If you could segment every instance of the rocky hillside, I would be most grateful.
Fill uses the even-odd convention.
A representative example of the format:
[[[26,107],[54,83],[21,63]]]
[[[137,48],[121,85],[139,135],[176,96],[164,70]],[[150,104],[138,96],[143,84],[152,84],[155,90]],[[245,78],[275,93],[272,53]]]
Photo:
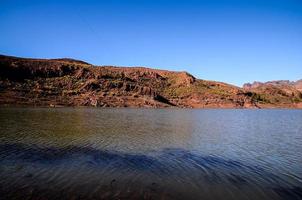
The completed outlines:
[[[0,56],[0,105],[51,106],[88,106],[111,107],[177,107],[200,108],[250,108],[273,107],[302,107],[301,82],[297,84],[297,88],[290,86],[286,89],[273,85],[256,87],[251,84],[241,88],[224,83],[212,81],[200,80],[185,72],[177,72],[139,67],[94,66],[86,62],[70,59],[29,59],[6,56]]]
[[[252,92],[258,95],[257,99],[260,99],[267,104],[269,105],[267,106],[274,105],[278,105],[278,107],[288,107],[286,106],[292,104],[297,107],[301,107],[302,91],[302,80],[296,81],[280,80],[278,81],[271,81],[263,83],[261,82],[248,83],[243,86],[244,90]]]

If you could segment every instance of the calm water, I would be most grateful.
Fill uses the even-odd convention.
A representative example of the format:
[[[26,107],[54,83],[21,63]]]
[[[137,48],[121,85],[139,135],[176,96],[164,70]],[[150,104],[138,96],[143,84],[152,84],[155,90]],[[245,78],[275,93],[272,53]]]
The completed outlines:
[[[59,108],[55,109],[41,108],[0,108],[0,199],[211,199],[215,200],[224,199],[302,199],[302,110],[202,110],[180,109],[119,109]]]

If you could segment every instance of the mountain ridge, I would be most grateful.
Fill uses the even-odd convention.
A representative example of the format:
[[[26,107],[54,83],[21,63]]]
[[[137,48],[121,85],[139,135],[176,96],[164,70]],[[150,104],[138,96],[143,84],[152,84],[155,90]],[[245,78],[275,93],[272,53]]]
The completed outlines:
[[[290,85],[296,88],[297,90],[302,91],[302,79],[296,81],[284,80],[279,80],[263,82],[255,81],[252,83],[245,83],[243,86],[243,88],[248,89],[256,88],[265,85],[282,86]]]
[[[165,107],[202,108],[302,108],[302,95],[301,90],[296,88],[290,84],[258,84],[259,86],[247,84],[242,88],[229,84],[221,82],[198,79],[187,72],[183,71],[174,71],[155,69],[143,67],[96,66],[86,62],[69,58],[47,59],[22,58],[10,56],[0,55],[0,105],[47,106],[55,107],[58,106],[86,106],[109,107],[154,107],[158,108]]]

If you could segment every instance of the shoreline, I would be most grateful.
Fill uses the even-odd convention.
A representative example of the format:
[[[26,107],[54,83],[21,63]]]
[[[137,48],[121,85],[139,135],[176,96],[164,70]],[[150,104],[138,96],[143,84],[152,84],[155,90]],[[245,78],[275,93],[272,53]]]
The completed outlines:
[[[130,107],[106,107],[86,106],[71,106],[57,105],[53,106],[27,105],[21,105],[17,104],[11,105],[13,104],[6,105],[2,104],[1,106],[0,104],[0,108],[38,108],[59,109],[67,108],[78,109],[134,109],[141,110],[139,109],[166,110],[302,110],[302,108],[296,107],[262,107],[256,108],[258,107],[251,108],[221,107],[206,107],[200,108],[180,107]]]

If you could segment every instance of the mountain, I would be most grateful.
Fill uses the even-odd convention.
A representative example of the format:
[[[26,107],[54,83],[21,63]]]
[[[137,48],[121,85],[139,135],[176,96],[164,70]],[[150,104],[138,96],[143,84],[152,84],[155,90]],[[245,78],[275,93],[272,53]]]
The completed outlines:
[[[297,90],[302,91],[302,78],[301,80],[295,81],[283,80],[273,81],[263,82],[265,83],[259,82],[247,83],[243,85],[243,88],[246,89],[254,89],[263,86],[273,86],[282,88],[283,87],[292,87]]]
[[[295,87],[291,82],[282,84],[266,84],[260,84],[256,88],[256,84],[247,84],[242,88],[221,82],[202,80],[198,79],[186,72],[179,72],[138,67],[95,66],[85,62],[68,58],[60,59],[32,59],[7,56],[2,55],[0,58],[0,105],[47,106],[87,106],[110,107],[173,107],[196,108],[264,108],[268,107],[273,108],[278,107],[291,108],[302,107],[301,82],[297,82]]]
[[[263,83],[261,82],[255,82],[251,84],[249,83],[243,85],[243,89],[246,91],[252,92],[258,95],[260,99],[261,99],[269,104],[278,105],[282,107],[287,107],[286,105],[292,104],[296,104],[296,106],[297,106],[301,105],[302,91],[302,80],[296,81],[283,80],[280,80],[276,81],[271,81]]]

